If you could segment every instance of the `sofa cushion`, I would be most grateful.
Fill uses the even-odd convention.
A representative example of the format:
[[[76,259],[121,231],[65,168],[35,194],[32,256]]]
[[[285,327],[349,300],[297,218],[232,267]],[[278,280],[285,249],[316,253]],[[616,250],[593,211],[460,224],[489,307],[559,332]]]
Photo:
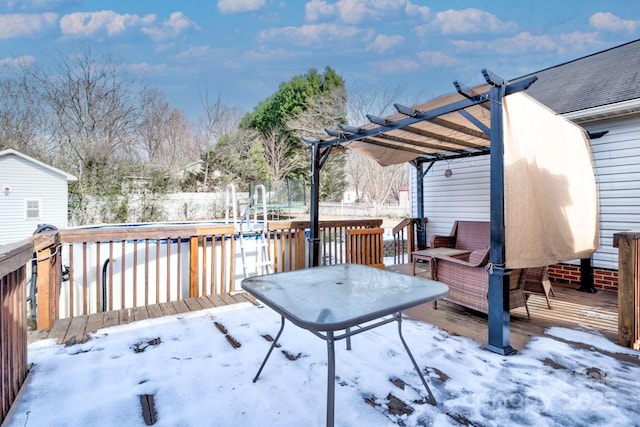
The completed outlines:
[[[469,254],[468,263],[473,266],[482,266],[486,265],[489,259],[489,248],[478,249],[473,251]]]
[[[483,249],[489,246],[490,238],[490,222],[486,221],[456,221],[454,228],[455,228],[454,232],[456,237],[455,246],[457,248],[472,251],[479,249]]]

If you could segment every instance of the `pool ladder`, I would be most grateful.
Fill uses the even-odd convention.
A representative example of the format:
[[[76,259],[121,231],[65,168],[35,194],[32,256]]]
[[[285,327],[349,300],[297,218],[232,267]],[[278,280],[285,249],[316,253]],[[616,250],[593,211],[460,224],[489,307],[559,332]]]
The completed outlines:
[[[245,232],[248,228],[252,235],[257,237],[256,247],[257,253],[256,270],[261,272],[258,274],[270,274],[272,265],[269,256],[266,232],[267,220],[267,211],[264,185],[260,184],[255,187],[253,195],[249,199],[248,203],[243,213],[238,229],[244,278],[248,278],[245,245]],[[262,196],[262,212],[263,222],[261,227],[257,230],[258,220],[258,215],[260,195]],[[253,220],[250,224],[249,219],[251,214],[253,210]]]

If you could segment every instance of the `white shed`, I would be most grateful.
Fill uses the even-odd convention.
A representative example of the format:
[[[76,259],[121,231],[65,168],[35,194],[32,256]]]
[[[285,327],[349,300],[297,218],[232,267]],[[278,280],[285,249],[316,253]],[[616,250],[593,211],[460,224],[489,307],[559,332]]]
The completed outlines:
[[[59,228],[65,228],[68,224],[68,183],[78,180],[75,176],[45,164],[31,157],[12,149],[0,151],[0,244],[4,244],[19,241],[33,234],[40,224],[49,224]]]

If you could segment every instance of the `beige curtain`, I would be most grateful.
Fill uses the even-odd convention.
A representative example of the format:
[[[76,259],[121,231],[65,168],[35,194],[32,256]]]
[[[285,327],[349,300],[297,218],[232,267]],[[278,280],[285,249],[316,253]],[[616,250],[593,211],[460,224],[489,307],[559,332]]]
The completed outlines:
[[[598,246],[598,199],[588,136],[583,129],[553,112],[524,93],[520,92],[505,97],[503,110],[504,128],[505,229],[506,268],[522,268],[547,265],[582,258],[588,258]]]

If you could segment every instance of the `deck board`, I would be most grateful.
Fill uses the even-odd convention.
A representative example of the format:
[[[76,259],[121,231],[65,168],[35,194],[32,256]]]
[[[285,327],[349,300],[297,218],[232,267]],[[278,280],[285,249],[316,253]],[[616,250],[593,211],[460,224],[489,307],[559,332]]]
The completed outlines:
[[[139,306],[141,307],[137,307],[133,308],[133,317],[134,321],[137,321],[149,319],[149,315],[147,310],[147,306]]]
[[[160,307],[162,312],[165,316],[178,314],[177,313],[173,305],[169,302],[164,302],[159,304]]]
[[[63,343],[66,345],[71,345],[82,342],[86,341],[86,328],[89,318],[88,314],[84,316],[79,316],[72,318],[65,336],[63,339]]]
[[[617,339],[617,293],[609,291],[600,291],[594,294],[578,292],[576,287],[558,283],[553,283],[555,297],[550,297],[552,309],[548,309],[543,295],[531,294],[527,302],[531,315],[531,319],[527,319],[525,307],[520,307],[511,311],[510,342],[515,349],[523,348],[532,337],[544,335],[547,328],[555,326],[597,331],[614,343]],[[431,302],[406,311],[409,318],[430,323],[455,335],[465,336],[478,341],[479,345],[487,344],[488,336],[487,315],[447,301],[438,301],[436,310]]]
[[[66,319],[62,319],[55,322],[52,328],[51,328],[47,337],[55,338],[58,344],[62,344],[65,337],[71,321],[70,317]]]
[[[89,334],[93,333],[102,328],[126,324],[140,320],[184,313],[242,302],[248,302],[257,303],[254,298],[241,291],[233,296],[227,294],[224,298],[218,295],[212,295],[196,298],[189,298],[185,300],[168,302],[133,308],[129,308],[58,320],[52,328],[29,332],[29,343],[40,339],[55,338],[58,343],[70,345],[75,343],[84,342],[89,339]]]
[[[190,310],[186,303],[183,300],[173,301],[173,305],[175,309],[177,314],[181,314],[189,312]]]
[[[156,318],[163,317],[163,313],[161,308],[159,304],[148,305],[147,309],[149,317],[150,318]]]
[[[579,293],[575,287],[554,283],[555,297],[551,297],[552,310],[547,308],[546,301],[542,295],[532,294],[528,300],[532,320],[527,319],[524,307],[512,310],[510,335],[512,347],[522,349],[532,337],[544,335],[546,329],[552,326],[579,328],[598,331],[613,342],[617,341],[617,293],[608,291],[601,291],[596,294]],[[166,302],[136,309],[130,308],[57,321],[50,330],[42,330],[29,332],[29,342],[40,339],[55,338],[59,344],[86,341],[89,334],[105,327],[129,323],[139,319],[179,314],[224,305],[248,302],[258,305],[257,301],[244,291],[232,294],[212,295],[180,301]],[[452,334],[472,338],[482,345],[487,342],[487,316],[446,301],[439,301],[437,310],[431,302],[409,310],[406,313],[409,318],[430,323]]]

